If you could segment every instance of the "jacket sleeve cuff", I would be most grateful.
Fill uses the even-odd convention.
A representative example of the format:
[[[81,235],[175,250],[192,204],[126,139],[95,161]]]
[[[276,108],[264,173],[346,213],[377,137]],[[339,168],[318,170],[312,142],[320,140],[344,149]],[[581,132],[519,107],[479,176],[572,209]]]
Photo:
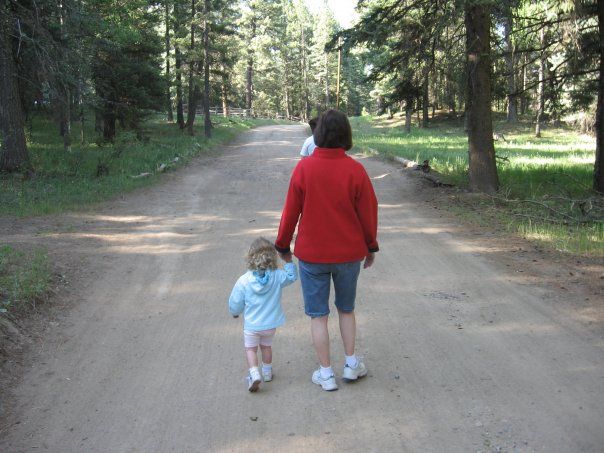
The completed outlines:
[[[289,246],[285,248],[279,247],[279,246],[275,244],[275,248],[278,252],[284,254],[292,252]]]
[[[379,246],[375,245],[377,246],[372,247],[368,247],[369,254],[370,253],[374,253],[379,251]]]

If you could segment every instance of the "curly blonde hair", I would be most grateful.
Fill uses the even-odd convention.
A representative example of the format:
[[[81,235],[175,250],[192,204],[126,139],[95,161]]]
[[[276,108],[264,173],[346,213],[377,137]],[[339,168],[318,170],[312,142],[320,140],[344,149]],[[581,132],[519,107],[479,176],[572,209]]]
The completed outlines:
[[[273,244],[262,236],[253,241],[245,257],[248,269],[253,271],[262,270],[275,270],[278,266],[278,254]]]

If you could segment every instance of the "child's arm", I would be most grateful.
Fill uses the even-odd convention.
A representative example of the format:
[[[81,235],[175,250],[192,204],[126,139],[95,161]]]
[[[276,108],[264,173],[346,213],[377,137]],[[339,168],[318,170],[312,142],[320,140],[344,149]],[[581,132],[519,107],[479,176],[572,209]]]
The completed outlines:
[[[286,262],[282,271],[282,277],[281,288],[289,285],[296,281],[298,277],[297,267],[294,263],[290,261],[291,262]]]
[[[240,315],[243,311],[245,303],[245,291],[243,286],[238,280],[235,285],[229,298],[229,310],[232,315],[236,317]]]

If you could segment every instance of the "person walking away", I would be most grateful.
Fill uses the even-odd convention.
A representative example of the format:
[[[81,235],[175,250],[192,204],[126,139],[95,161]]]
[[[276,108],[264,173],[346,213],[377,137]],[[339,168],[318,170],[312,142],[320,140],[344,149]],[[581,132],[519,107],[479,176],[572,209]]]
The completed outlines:
[[[256,392],[259,388],[261,381],[269,382],[273,379],[272,366],[272,342],[276,332],[276,328],[283,325],[285,321],[285,316],[281,305],[282,289],[297,280],[297,269],[290,256],[284,258],[285,264],[283,269],[278,269],[278,256],[273,244],[266,239],[261,237],[253,241],[246,255],[247,272],[238,279],[232,290],[228,303],[230,313],[237,318],[242,312],[244,317],[244,345],[249,369],[247,379],[249,392]],[[262,376],[260,372],[257,354],[258,346],[260,346],[262,361]]]
[[[355,355],[356,326],[355,305],[357,282],[362,260],[365,269],[371,266],[379,249],[377,238],[377,201],[372,184],[363,166],[344,152],[352,147],[352,133],[349,121],[345,114],[335,110],[329,110],[320,117],[314,133],[314,140],[317,145],[311,157],[300,160],[293,171],[282,214],[275,247],[284,259],[292,259],[290,246],[296,226],[298,230],[294,253],[299,260],[300,276],[306,314],[311,318],[311,337],[321,366],[312,374],[312,382],[329,391],[338,389],[331,363],[328,327],[330,283],[333,279],[335,291],[335,305],[337,309],[341,337],[344,345],[345,361],[342,378],[352,381],[367,375],[367,367]]]
[[[308,123],[311,129],[311,135],[305,141],[301,149],[300,154],[302,158],[310,156],[313,152],[316,146],[314,140],[313,134],[317,124],[317,118],[311,118]]]

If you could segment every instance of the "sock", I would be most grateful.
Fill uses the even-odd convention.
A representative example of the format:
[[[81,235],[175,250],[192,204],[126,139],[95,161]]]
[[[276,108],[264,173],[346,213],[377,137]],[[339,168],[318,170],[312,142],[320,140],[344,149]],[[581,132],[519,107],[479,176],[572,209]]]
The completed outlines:
[[[254,370],[259,373],[259,369],[256,365],[256,367],[253,367],[249,368],[250,376],[251,374]]]
[[[333,371],[331,367],[332,366],[326,367],[320,366],[320,374],[322,379],[327,379],[334,375]]]
[[[263,373],[265,374],[272,371],[272,364],[264,364],[263,362],[262,369]]]
[[[346,365],[352,368],[356,368],[356,367],[358,364],[358,360],[355,354],[351,355],[352,356],[345,355],[345,359]]]

